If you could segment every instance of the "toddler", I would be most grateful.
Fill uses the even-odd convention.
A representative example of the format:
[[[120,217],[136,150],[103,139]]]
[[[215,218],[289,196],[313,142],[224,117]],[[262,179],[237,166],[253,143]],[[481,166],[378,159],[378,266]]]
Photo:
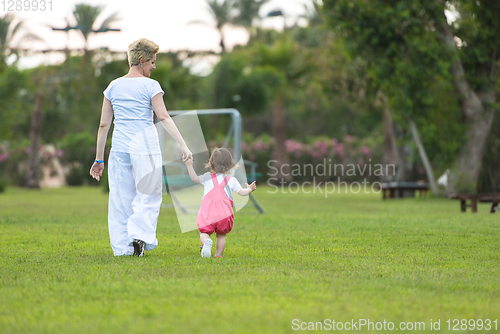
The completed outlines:
[[[215,148],[212,152],[210,159],[206,166],[211,171],[199,176],[195,172],[193,166],[193,160],[190,159],[185,162],[190,177],[193,182],[204,185],[204,195],[202,199],[201,207],[197,217],[197,223],[200,233],[200,240],[202,244],[201,256],[205,258],[211,257],[212,240],[210,239],[210,235],[215,232],[217,237],[215,257],[222,258],[225,247],[226,239],[226,234],[230,232],[233,226],[234,218],[232,209],[233,205],[231,190],[242,196],[246,196],[256,190],[255,180],[252,184],[246,184],[247,188],[243,189],[236,178],[229,176],[232,170],[237,168],[238,166],[233,160],[231,153],[226,148]]]

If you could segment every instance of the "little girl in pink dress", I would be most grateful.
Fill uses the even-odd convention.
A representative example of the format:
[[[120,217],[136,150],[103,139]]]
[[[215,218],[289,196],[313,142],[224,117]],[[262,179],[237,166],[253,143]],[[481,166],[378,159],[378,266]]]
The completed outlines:
[[[197,217],[197,223],[200,233],[200,238],[202,245],[201,256],[207,258],[211,257],[211,250],[213,243],[209,236],[215,232],[217,236],[216,250],[215,257],[218,258],[222,257],[225,248],[226,238],[226,234],[230,232],[233,226],[234,218],[232,209],[233,205],[231,190],[242,196],[246,196],[256,190],[255,180],[252,184],[246,184],[247,189],[243,189],[237,179],[228,175],[234,169],[238,167],[234,161],[230,152],[224,148],[215,148],[212,152],[209,162],[205,165],[211,171],[200,176],[195,173],[193,166],[193,159],[185,161],[191,180],[196,183],[203,184],[204,188],[204,193],[200,210]]]

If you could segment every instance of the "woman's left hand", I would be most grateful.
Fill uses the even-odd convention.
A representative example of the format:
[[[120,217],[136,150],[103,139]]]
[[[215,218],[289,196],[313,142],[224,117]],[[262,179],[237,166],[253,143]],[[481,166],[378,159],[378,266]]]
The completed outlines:
[[[104,163],[102,163],[94,162],[90,170],[90,175],[95,179],[98,181],[99,181],[104,169]]]
[[[192,153],[186,145],[185,146],[181,146],[181,150],[183,155],[182,158],[183,163],[185,163],[187,160],[192,159],[193,155]]]

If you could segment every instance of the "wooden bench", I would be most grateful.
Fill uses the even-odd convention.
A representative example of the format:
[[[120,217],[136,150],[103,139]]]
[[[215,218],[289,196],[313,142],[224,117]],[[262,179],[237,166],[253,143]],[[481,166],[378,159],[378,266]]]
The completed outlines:
[[[481,194],[454,194],[447,196],[451,199],[456,199],[460,200],[460,208],[461,212],[466,212],[466,207],[471,207],[471,211],[474,213],[477,213],[477,202],[485,202],[492,203],[490,212],[495,213],[498,207],[500,200],[500,193],[485,193]],[[467,201],[470,201],[470,205],[467,204]]]
[[[405,191],[410,191],[414,195],[416,190],[419,192],[419,196],[422,197],[428,191],[429,187],[429,183],[419,182],[388,182],[384,183],[381,183],[382,197],[384,199],[391,198],[395,198],[397,194],[399,198],[403,197]]]
[[[496,213],[494,212],[498,211],[498,205],[500,202],[500,194],[497,194],[497,196],[486,197],[482,197],[478,200],[481,202],[492,203],[490,211],[492,213]]]

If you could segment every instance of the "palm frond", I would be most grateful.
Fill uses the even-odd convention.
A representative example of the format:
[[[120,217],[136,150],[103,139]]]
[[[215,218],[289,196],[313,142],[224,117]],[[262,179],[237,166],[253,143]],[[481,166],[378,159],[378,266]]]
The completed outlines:
[[[260,13],[261,6],[270,1],[268,0],[257,1],[255,0],[235,0],[234,5],[235,10],[236,9],[237,13],[234,18],[234,24],[242,26],[246,28],[250,28],[254,23],[254,21],[260,18],[259,11]]]
[[[9,14],[0,19],[0,46],[5,49],[8,43],[9,29],[13,19],[12,15]]]
[[[8,35],[7,44],[11,41],[16,34],[23,25],[23,21],[19,21],[10,31],[10,33]]]
[[[33,33],[29,32],[22,35],[23,42],[26,41],[37,41],[44,42],[44,39],[37,35]]]
[[[216,0],[207,0],[208,5],[211,13],[217,25],[217,29],[221,30],[224,25],[232,23],[232,12],[234,0],[224,0],[222,3]]]
[[[114,22],[119,20],[118,13],[119,12],[116,12],[112,14],[105,19],[98,30],[104,30],[108,28],[109,28],[110,24]]]
[[[191,21],[186,24],[191,25],[196,24],[205,25],[210,25],[206,22],[201,20],[193,20],[195,21]]]
[[[310,26],[315,26],[320,25],[324,22],[322,14],[322,4],[317,0],[312,0],[312,7],[308,6],[304,3],[305,14],[300,15],[299,17],[305,18],[309,23]]]
[[[77,22],[77,28],[83,35],[86,42],[90,33],[92,32],[93,26],[97,18],[103,10],[103,6],[93,6],[85,4],[77,4],[74,9],[73,14]]]

